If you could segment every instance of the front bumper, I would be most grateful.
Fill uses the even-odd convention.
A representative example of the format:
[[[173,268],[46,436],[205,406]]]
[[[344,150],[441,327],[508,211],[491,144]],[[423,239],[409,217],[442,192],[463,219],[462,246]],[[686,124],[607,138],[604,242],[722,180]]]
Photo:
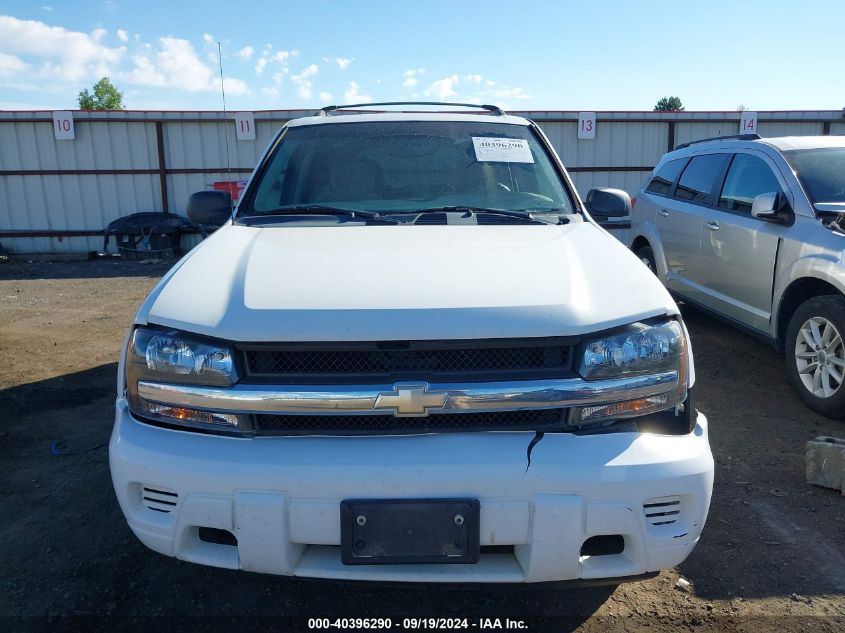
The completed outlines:
[[[139,422],[131,416],[123,399],[118,400],[110,450],[111,473],[118,500],[133,532],[152,550],[184,560],[221,567],[293,576],[374,581],[511,583],[628,577],[672,567],[683,561],[695,546],[706,519],[713,483],[713,461],[708,442],[706,418],[699,413],[694,433],[682,436],[621,433],[582,436],[548,432],[527,456],[534,433],[508,432],[356,437],[224,437],[163,429]],[[340,560],[340,501],[349,498],[431,498],[460,497],[480,499],[481,561],[471,565],[412,565],[346,566]],[[582,545],[591,536],[619,534],[625,539],[622,553],[599,556],[581,556]],[[237,546],[200,540],[199,527],[227,530],[237,537]],[[484,546],[513,546],[513,553],[485,553]],[[678,510],[677,514],[654,516],[654,508]]]

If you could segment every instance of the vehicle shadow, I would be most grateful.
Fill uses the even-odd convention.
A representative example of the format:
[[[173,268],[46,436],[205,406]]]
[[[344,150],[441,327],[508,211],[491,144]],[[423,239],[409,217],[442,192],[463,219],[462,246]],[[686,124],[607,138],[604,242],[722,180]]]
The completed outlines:
[[[698,546],[678,570],[693,584],[695,594],[705,599],[756,599],[777,596],[793,600],[829,595],[845,595],[845,543],[841,538],[841,514],[845,501],[837,491],[814,487],[805,482],[805,442],[819,435],[843,436],[845,423],[828,419],[808,409],[788,381],[783,356],[770,346],[689,305],[680,306],[691,336],[696,368],[696,384],[693,390],[693,405],[709,418],[709,438],[715,461],[715,480],[709,515]]]
[[[53,279],[57,280],[135,277],[145,277],[158,278],[167,272],[178,260],[163,260],[147,263],[125,260],[115,257],[102,257],[97,259],[85,261],[34,261],[30,263],[25,261],[7,261],[0,264],[0,280],[20,280]]]

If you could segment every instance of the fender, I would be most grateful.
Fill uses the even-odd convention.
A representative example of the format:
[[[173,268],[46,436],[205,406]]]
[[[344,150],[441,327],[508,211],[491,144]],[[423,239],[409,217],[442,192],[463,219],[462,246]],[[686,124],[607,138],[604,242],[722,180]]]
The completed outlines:
[[[845,253],[841,253],[837,256],[821,253],[813,253],[795,260],[777,274],[773,289],[773,298],[772,315],[777,317],[770,319],[770,334],[775,340],[778,336],[778,327],[783,299],[788,288],[793,284],[804,279],[816,279],[830,284],[845,296]]]
[[[663,284],[667,286],[667,274],[668,268],[666,263],[665,254],[657,229],[651,220],[637,225],[630,233],[627,247],[633,251],[633,245],[636,240],[641,237],[649,242],[654,254],[658,277]]]

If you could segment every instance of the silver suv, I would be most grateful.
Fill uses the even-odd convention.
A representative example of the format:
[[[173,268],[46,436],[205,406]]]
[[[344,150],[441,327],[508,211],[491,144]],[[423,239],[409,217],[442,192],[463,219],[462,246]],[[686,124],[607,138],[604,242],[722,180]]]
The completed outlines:
[[[753,134],[689,142],[664,155],[635,199],[627,245],[654,271],[672,293],[684,300],[713,312],[784,351],[789,377],[807,405],[828,417],[845,418],[845,348],[842,337],[845,328],[845,136],[761,138]]]

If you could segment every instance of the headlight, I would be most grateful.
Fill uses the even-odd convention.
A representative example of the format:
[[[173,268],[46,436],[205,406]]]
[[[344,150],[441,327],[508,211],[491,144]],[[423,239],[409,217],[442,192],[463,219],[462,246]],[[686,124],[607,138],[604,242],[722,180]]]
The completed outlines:
[[[676,372],[678,376],[677,386],[673,391],[655,396],[585,407],[571,410],[570,423],[579,424],[635,417],[679,407],[687,398],[687,345],[683,328],[677,320],[657,324],[637,323],[619,333],[583,343],[578,373],[586,380],[621,378],[631,376],[669,372]]]
[[[231,430],[247,430],[249,426],[249,417],[223,412],[213,412],[183,408],[145,400],[138,395],[138,382],[142,380],[174,384],[182,383],[216,386],[230,386],[238,382],[239,376],[234,350],[229,346],[173,330],[154,329],[139,327],[131,335],[126,357],[126,387],[130,410],[137,415],[169,423],[204,428],[227,428]]]

